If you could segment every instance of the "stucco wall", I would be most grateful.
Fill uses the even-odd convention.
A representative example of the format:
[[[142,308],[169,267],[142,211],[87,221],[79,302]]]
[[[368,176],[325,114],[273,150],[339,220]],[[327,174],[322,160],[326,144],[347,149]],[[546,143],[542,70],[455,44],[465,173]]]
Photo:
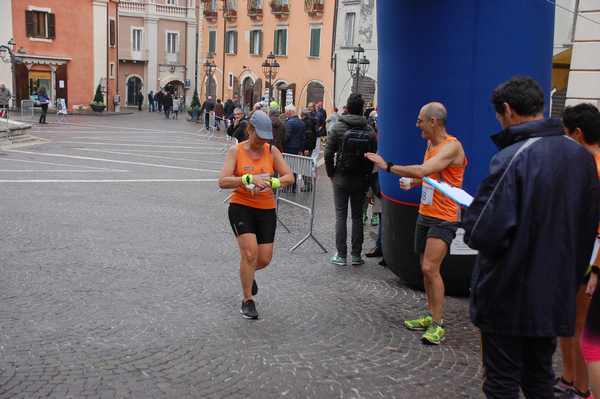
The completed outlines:
[[[0,26],[0,44],[6,45],[12,36],[12,7],[11,5],[12,1],[0,1],[0,13],[3,17]],[[0,83],[4,83],[9,90],[13,93],[14,91],[12,85],[12,77],[10,63],[6,63],[0,62]]]

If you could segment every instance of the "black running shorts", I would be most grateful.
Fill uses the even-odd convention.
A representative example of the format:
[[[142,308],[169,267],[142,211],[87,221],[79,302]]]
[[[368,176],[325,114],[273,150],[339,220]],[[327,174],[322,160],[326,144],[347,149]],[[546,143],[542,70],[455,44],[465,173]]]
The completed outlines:
[[[449,222],[435,218],[424,216],[419,214],[416,223],[414,241],[414,249],[417,254],[421,254],[425,252],[427,238],[437,238],[442,240],[450,247],[451,243],[455,237],[458,226],[458,223]]]
[[[231,226],[236,237],[242,234],[255,234],[257,239],[257,244],[264,244],[273,243],[276,229],[276,213],[275,209],[260,209],[238,204],[231,203],[229,207],[228,213]]]

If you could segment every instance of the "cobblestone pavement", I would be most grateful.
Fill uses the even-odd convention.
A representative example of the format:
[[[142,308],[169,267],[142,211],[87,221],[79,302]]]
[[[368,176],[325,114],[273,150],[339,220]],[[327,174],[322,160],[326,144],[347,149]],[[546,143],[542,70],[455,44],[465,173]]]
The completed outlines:
[[[446,312],[448,339],[439,347],[422,346],[419,334],[402,329],[401,322],[424,308],[424,295],[402,286],[394,274],[369,259],[365,266],[336,268],[327,262],[334,246],[332,193],[326,178],[320,181],[316,234],[331,252],[322,255],[314,243],[306,243],[293,254],[287,250],[303,236],[307,220],[301,210],[282,205],[280,216],[292,233],[278,229],[274,262],[264,271],[258,272],[260,321],[249,321],[239,317],[240,294],[236,245],[226,218],[225,193],[217,190],[215,180],[223,159],[224,140],[203,138],[197,126],[184,121],[166,121],[158,114],[143,113],[109,118],[69,117],[65,124],[36,125],[31,134],[48,139],[50,143],[0,153],[0,260],[0,398],[413,398],[480,398],[481,373],[478,336],[468,319],[465,299],[448,298]],[[371,247],[375,232],[370,226],[365,251]]]

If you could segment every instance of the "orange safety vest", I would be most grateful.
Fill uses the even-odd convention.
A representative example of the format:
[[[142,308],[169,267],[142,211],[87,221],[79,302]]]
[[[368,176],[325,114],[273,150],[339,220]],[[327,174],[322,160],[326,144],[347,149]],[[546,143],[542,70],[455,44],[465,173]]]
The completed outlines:
[[[450,222],[458,222],[460,218],[460,208],[458,204],[428,184],[423,181],[422,190],[421,203],[419,209],[419,214],[430,217]],[[429,177],[448,184],[455,187],[461,188],[463,183],[464,173],[467,163],[466,154],[463,165],[450,165],[445,169],[438,173],[434,173],[428,176]],[[424,159],[425,161],[435,156],[446,143],[453,141],[459,141],[453,136],[449,135],[445,140],[434,148],[429,141]]]
[[[244,147],[244,142],[237,144],[237,155],[236,164],[233,175],[241,177],[245,174],[272,176],[274,172],[273,157],[271,151],[271,146],[268,142],[264,144],[263,155],[260,159],[255,160],[251,158],[249,153]],[[242,185],[234,190],[229,203],[234,203],[260,209],[272,209],[276,208],[274,192],[270,189],[260,192],[252,192],[248,190]]]

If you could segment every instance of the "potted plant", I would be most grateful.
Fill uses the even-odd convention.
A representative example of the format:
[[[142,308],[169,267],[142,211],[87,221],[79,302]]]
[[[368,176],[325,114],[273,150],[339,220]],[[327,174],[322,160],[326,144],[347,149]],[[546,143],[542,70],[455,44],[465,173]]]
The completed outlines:
[[[198,120],[200,112],[201,105],[199,99],[197,90],[195,90],[192,99],[190,106],[187,109],[188,114],[191,118],[191,120],[196,121]]]
[[[96,112],[103,112],[106,107],[104,103],[104,98],[102,92],[101,86],[100,83],[97,87],[95,95],[93,100],[90,104],[91,108]]]

